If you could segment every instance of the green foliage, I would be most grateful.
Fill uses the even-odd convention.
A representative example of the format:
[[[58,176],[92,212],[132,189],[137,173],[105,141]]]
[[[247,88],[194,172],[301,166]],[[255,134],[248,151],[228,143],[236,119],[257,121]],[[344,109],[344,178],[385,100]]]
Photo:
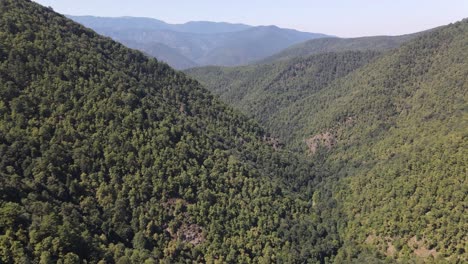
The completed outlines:
[[[468,20],[429,32],[395,50],[378,57],[376,52],[328,53],[255,67],[217,70],[216,89],[243,87],[229,96],[262,122],[286,143],[287,149],[274,151],[263,130],[256,123],[221,103],[195,81],[159,62],[94,33],[47,9],[27,0],[5,0],[0,2],[0,263],[178,263],[182,262],[237,263],[305,263],[309,262],[366,263],[416,262],[420,256],[429,263],[466,262],[467,206],[466,170],[467,166],[467,64]],[[308,151],[304,140],[326,132],[334,139],[333,144],[309,152],[308,162],[299,155]]]
[[[320,78],[312,74],[288,74],[285,79],[276,78],[278,65],[290,65],[290,60],[261,65],[237,68],[207,68],[195,69],[188,71],[223,99],[258,119],[292,151],[307,153],[325,177],[313,196],[313,201],[334,197],[341,214],[339,221],[346,221],[339,229],[342,245],[334,261],[341,262],[380,262],[376,259],[397,259],[406,263],[418,257],[437,262],[466,262],[467,206],[467,133],[468,49],[468,20],[422,33],[396,50],[390,51],[366,64],[336,78]],[[324,137],[331,136],[334,143],[320,148],[307,146],[306,141]],[[301,91],[301,83],[311,83],[306,96],[291,96],[291,91]],[[334,65],[347,65],[349,57],[343,55],[335,60]],[[270,97],[270,87],[279,87],[278,93]],[[327,52],[310,58],[326,57]],[[261,100],[264,95],[267,102]]]
[[[310,201],[317,178],[315,169],[290,153],[276,152],[262,140],[264,133],[259,126],[215,99],[195,81],[157,61],[92,32],[55,13],[32,2],[23,0],[5,0],[0,3],[0,262],[67,263],[144,263],[217,262],[244,263],[264,261],[322,262],[333,257],[340,245],[335,221],[326,217],[339,212],[327,211],[326,201],[313,206]],[[295,191],[307,187],[309,191],[301,193]]]
[[[214,93],[219,95],[222,100],[234,106],[246,114],[251,116],[269,128],[271,123],[275,123],[279,112],[298,101],[319,91],[328,85],[336,79],[344,76],[366,64],[380,53],[374,52],[351,52],[319,54],[305,58],[298,58],[269,64],[245,66],[232,68],[220,67],[209,67],[189,69],[185,72],[198,80]],[[274,136],[279,136],[275,130],[269,129]]]
[[[338,146],[326,155],[325,165],[340,181],[332,183],[337,199],[342,205],[350,221],[343,232],[347,238],[362,245],[368,236],[376,235],[375,243],[386,253],[389,241],[396,249],[395,257],[403,259],[420,253],[417,249],[435,250],[434,257],[449,258],[453,261],[466,261],[467,257],[465,235],[468,231],[466,224],[468,220],[463,208],[467,206],[466,194],[468,190],[466,173],[467,163],[467,96],[468,56],[466,45],[468,38],[468,21],[463,21],[433,31],[420,37],[339,81],[311,97],[299,102],[292,107],[303,112],[294,119],[303,124],[292,137],[303,138],[328,130],[336,134]],[[420,244],[409,248],[413,238],[417,238]],[[285,110],[283,117],[288,118]]]

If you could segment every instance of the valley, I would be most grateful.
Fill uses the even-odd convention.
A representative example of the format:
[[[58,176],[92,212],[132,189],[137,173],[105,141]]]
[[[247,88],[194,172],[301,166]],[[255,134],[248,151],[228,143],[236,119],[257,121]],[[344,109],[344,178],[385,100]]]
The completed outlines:
[[[155,19],[132,17],[65,16],[30,0],[1,0],[0,5],[0,263],[464,263],[468,261],[468,173],[468,19],[407,35],[343,38],[276,27],[206,21],[171,24]]]

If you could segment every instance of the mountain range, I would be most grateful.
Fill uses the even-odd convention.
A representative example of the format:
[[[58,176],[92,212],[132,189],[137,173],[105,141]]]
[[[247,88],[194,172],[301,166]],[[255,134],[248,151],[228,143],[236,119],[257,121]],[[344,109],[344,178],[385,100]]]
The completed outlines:
[[[229,66],[245,64],[265,58],[290,46],[310,39],[319,38],[328,36],[323,34],[302,32],[289,29],[284,29],[274,26],[250,26],[242,24],[207,22],[190,22],[183,24],[168,24],[159,20],[147,18],[122,17],[116,18],[81,16],[67,16],[70,18],[90,28],[103,35],[108,36],[130,47],[138,49],[167,63],[172,66],[181,69],[192,67],[196,65],[200,66],[207,65],[220,65]],[[171,56],[164,56],[169,47]]]
[[[414,35],[387,46],[372,38],[356,43],[354,39],[341,41],[340,48],[317,50],[299,47],[298,57],[288,55],[239,67],[203,67],[180,72],[142,52],[125,46],[29,0],[2,0],[0,4],[0,263],[464,263],[468,261],[467,234],[468,102],[468,19]],[[140,27],[162,23],[152,20],[141,20]],[[230,25],[221,24],[206,31],[218,31]],[[162,54],[169,56],[171,47],[166,45]]]

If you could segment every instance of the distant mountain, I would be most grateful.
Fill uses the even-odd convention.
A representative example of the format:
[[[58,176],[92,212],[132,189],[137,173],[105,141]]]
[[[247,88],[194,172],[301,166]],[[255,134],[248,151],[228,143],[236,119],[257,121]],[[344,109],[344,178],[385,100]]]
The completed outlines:
[[[197,64],[184,56],[174,49],[164,44],[160,43],[153,43],[143,44],[129,40],[122,40],[121,43],[131,48],[139,50],[150,56],[156,57],[159,60],[167,63],[173,67],[177,69],[183,69],[195,67],[197,66]]]
[[[163,21],[151,18],[133,17],[106,17],[84,16],[79,16],[65,15],[69,18],[79,23],[87,26],[93,28],[95,27],[100,28],[110,28],[118,30],[127,29],[170,29],[171,25],[166,23]]]
[[[187,65],[187,59],[200,66],[207,65],[233,66],[246,64],[263,59],[292,45],[311,39],[327,37],[327,35],[314,33],[300,32],[295,30],[279,28],[275,26],[260,26],[256,27],[240,24],[236,24],[212,22],[190,22],[183,24],[168,24],[157,19],[127,17],[113,18],[82,16],[68,16],[72,19],[92,29],[101,34],[123,43],[137,43],[140,49],[157,58],[162,58],[160,53],[154,53],[146,52],[156,43],[161,43],[173,49],[173,54],[176,50],[179,56],[171,56],[172,60],[167,62],[172,66],[180,68],[180,65]]]
[[[211,34],[224,33],[235,32],[245,30],[250,28],[253,26],[246,25],[244,24],[220,22],[198,21],[192,21],[182,24],[178,24],[172,25],[171,29],[174,31],[191,33],[206,34]]]
[[[354,51],[365,51],[369,50],[374,51],[383,51],[396,48],[402,44],[422,34],[423,32],[398,36],[378,36],[354,38],[325,38],[315,39],[294,45],[261,61],[261,63],[266,63],[278,60],[284,60],[299,57],[303,57],[315,54],[329,52]]]
[[[247,64],[255,61],[260,58],[264,58],[281,50],[295,43],[301,42],[309,39],[326,35],[319,35],[301,32],[294,30],[284,29],[274,26],[257,26],[240,32],[232,33],[223,40],[220,45],[212,50],[203,57],[198,60],[200,65],[218,65],[231,66]]]
[[[77,16],[67,15],[67,17],[90,28],[107,28],[116,30],[133,29],[139,29],[156,30],[154,29],[169,30],[179,32],[202,34],[212,34],[233,32],[245,30],[252,27],[248,25],[222,22],[197,21],[193,21],[182,24],[170,24],[163,21],[151,18],[135,17],[106,17],[84,16]]]

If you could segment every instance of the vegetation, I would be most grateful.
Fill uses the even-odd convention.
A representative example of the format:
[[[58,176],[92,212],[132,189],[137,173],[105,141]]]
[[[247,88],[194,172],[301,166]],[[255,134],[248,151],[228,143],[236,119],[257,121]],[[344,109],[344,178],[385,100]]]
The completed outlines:
[[[412,34],[397,36],[378,36],[354,38],[325,38],[315,39],[294,45],[261,61],[261,63],[269,63],[301,57],[309,56],[315,54],[331,52],[358,51],[377,51],[381,52],[397,48],[403,44],[426,32],[421,32]]]
[[[81,262],[134,263],[217,262],[221,263],[278,262],[324,262],[332,259],[341,244],[337,232],[339,210],[329,198],[324,204],[312,202],[314,186],[320,177],[308,164],[288,153],[276,152],[262,140],[264,133],[259,126],[215,99],[195,81],[159,62],[90,31],[48,9],[26,0],[5,0],[0,2],[0,257],[1,263],[77,263]]]
[[[188,69],[186,73],[198,80],[206,87],[214,93],[219,95],[221,99],[237,108],[241,111],[259,121],[268,127],[268,123],[274,123],[279,112],[298,101],[319,91],[328,85],[336,79],[344,76],[366,64],[380,53],[370,52],[357,52],[327,53],[315,55],[305,58],[300,58],[268,64],[237,67],[232,68],[226,67],[207,67]],[[277,136],[274,130],[270,130],[273,136]]]
[[[216,99],[196,81],[160,62],[95,33],[48,9],[26,0],[2,0],[0,4],[0,263],[191,263],[196,262],[219,263],[405,263],[434,262],[463,263],[467,261],[468,207],[467,161],[468,21],[463,21],[422,34],[399,48],[382,54],[374,51],[331,52],[269,64],[230,69],[214,67],[190,71],[211,89],[244,111],[249,111],[267,127],[268,134],[255,122]],[[282,148],[268,133],[278,136],[286,145]]]
[[[318,191],[329,190],[349,222],[338,231],[343,242],[335,262],[371,262],[369,258],[392,258],[405,262],[418,258],[440,262],[467,262],[467,256],[467,178],[467,126],[468,52],[468,20],[424,33],[396,49],[374,59],[362,67],[357,63],[352,71],[332,78],[320,78],[313,74],[288,74],[284,80],[276,78],[278,65],[283,65],[287,69],[294,69],[288,60],[268,64],[238,68],[206,68],[189,70],[190,74],[199,79],[223,99],[260,120],[270,132],[284,142],[289,150],[306,154],[325,175]],[[348,65],[349,57],[342,55],[333,65]],[[278,95],[270,96],[269,84],[277,87]],[[303,96],[290,96],[291,91],[302,91],[307,88]],[[328,57],[330,52],[309,58]]]
[[[334,146],[321,148],[313,155],[315,159],[324,159],[324,166],[330,173],[332,179],[328,184],[350,220],[341,233],[346,245],[341,253],[359,252],[359,248],[373,243],[389,256],[404,260],[412,255],[434,257],[437,261],[466,262],[468,257],[466,236],[468,232],[467,195],[468,188],[467,177],[467,133],[468,49],[468,21],[465,20],[425,34],[337,81],[324,89],[298,102],[284,110],[270,127],[274,131],[282,131],[281,137],[294,148],[306,150],[304,140],[328,132],[334,137]]]

